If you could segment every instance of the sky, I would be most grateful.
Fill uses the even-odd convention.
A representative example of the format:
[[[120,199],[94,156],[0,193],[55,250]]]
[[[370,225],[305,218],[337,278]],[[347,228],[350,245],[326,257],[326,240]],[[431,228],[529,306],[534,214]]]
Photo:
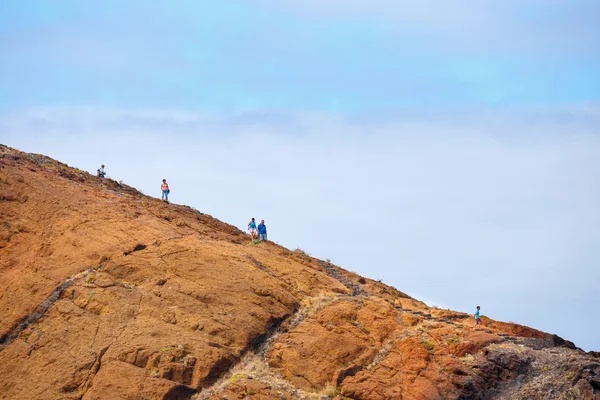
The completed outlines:
[[[5,0],[0,3],[0,143],[26,151],[42,153],[93,173],[103,163],[109,176],[158,197],[161,178],[169,179],[172,202],[191,206],[244,229],[250,217],[265,219],[271,240],[307,252],[365,276],[387,283],[431,305],[472,313],[477,305],[491,318],[520,323],[560,335],[587,350],[600,350],[600,320],[592,316],[598,297],[600,250],[600,99],[600,3],[594,0],[479,0],[368,0],[304,0],[137,1]]]

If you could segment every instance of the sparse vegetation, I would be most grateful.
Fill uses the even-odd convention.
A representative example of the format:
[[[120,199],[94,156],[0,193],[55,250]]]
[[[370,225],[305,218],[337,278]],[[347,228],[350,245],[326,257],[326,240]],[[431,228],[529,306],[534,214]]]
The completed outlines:
[[[306,257],[310,257],[311,256],[310,253],[307,252],[300,248],[296,248],[294,251],[294,253],[296,253],[302,255]]]
[[[246,375],[242,373],[237,373],[233,375],[227,380],[227,384],[233,384],[237,382],[241,379],[246,377]]]
[[[319,400],[332,399],[339,395],[340,393],[339,389],[335,385],[327,384],[326,386],[319,390],[315,392],[304,392],[304,398],[307,400]]]
[[[435,346],[432,342],[425,340],[424,339],[421,343],[428,351],[432,351],[435,347]]]
[[[251,379],[266,384],[272,389],[277,391],[300,392],[301,398],[308,400],[320,400],[333,399],[340,394],[339,390],[336,386],[329,384],[320,389],[311,392],[299,390],[269,367],[268,363],[261,357],[254,353],[249,353],[243,357],[237,365],[211,387],[204,390],[195,396],[193,400],[206,400],[217,394],[226,390],[229,385],[237,383],[243,379]]]
[[[302,300],[300,309],[299,309],[291,323],[292,326],[296,326],[306,318],[314,314],[318,311],[334,302],[338,296],[328,293],[322,293],[318,296],[312,297],[307,297]]]
[[[276,390],[296,391],[294,387],[271,369],[264,359],[254,353],[249,353],[242,358],[238,364],[234,367],[211,387],[204,390],[194,397],[194,400],[206,400],[223,391],[231,384],[236,383],[242,379],[249,378],[266,384]]]
[[[451,344],[460,342],[461,341],[457,338],[459,337],[451,337],[446,340],[447,344]]]

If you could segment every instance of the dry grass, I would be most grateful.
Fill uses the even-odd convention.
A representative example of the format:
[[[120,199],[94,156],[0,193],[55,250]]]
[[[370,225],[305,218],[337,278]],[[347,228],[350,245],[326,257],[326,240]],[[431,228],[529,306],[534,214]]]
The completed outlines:
[[[301,399],[312,400],[323,400],[332,399],[339,395],[339,390],[336,386],[329,384],[320,389],[313,391],[305,391],[297,389],[293,385],[270,368],[267,362],[261,357],[254,353],[249,353],[241,359],[241,361],[211,387],[204,390],[195,396],[192,400],[207,400],[211,397],[226,390],[228,386],[235,384],[243,379],[249,378],[267,385],[274,391],[285,392],[295,394]]]
[[[306,257],[311,257],[310,253],[307,252],[300,248],[296,248],[294,251],[294,253],[299,254]]]
[[[303,320],[329,305],[333,303],[337,298],[336,294],[322,292],[318,296],[310,297],[305,297],[301,302],[301,306],[290,323],[292,328],[299,325]]]
[[[314,392],[302,392],[302,399],[309,400],[326,400],[334,398],[340,394],[339,389],[335,386],[331,384],[327,384],[326,386],[321,389]]]
[[[253,353],[248,353],[242,358],[238,364],[212,386],[200,392],[193,400],[206,400],[215,395],[225,390],[230,385],[235,383],[244,378],[249,378],[267,384],[275,390],[280,390],[290,392],[297,392],[296,388],[278,374],[274,372],[263,358]]]

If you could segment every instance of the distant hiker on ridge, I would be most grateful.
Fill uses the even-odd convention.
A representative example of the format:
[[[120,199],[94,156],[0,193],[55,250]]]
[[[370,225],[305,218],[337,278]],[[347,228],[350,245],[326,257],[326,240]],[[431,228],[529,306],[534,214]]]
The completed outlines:
[[[480,306],[477,306],[477,310],[475,314],[474,314],[476,325],[482,324],[483,325],[482,321],[480,317]]]
[[[166,179],[163,179],[161,186],[162,196],[162,200],[168,203],[168,195],[170,192],[169,186],[166,181]]]
[[[100,167],[97,171],[97,176],[101,178],[105,178],[106,173],[105,172],[104,167],[105,169],[105,165],[101,165],[101,169]]]
[[[258,230],[259,240],[263,241],[267,241],[267,229],[265,223],[264,225],[264,220],[261,220],[261,223],[258,225],[257,230]]]
[[[251,236],[252,240],[254,240],[258,238],[256,222],[255,223],[255,218],[252,218],[250,222],[248,224],[248,229]]]

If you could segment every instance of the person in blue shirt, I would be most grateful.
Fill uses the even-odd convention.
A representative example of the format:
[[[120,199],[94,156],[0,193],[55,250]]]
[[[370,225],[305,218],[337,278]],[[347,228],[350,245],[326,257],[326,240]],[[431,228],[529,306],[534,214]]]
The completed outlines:
[[[261,223],[259,224],[257,229],[258,229],[259,240],[263,241],[267,241],[267,229],[265,223],[264,225],[264,220],[261,220]]]
[[[258,234],[256,225],[255,218],[252,218],[250,222],[248,224],[248,229],[251,236],[252,240],[254,240],[258,238]]]
[[[482,324],[482,321],[480,317],[480,306],[477,306],[477,310],[475,314],[474,314],[476,325]]]

